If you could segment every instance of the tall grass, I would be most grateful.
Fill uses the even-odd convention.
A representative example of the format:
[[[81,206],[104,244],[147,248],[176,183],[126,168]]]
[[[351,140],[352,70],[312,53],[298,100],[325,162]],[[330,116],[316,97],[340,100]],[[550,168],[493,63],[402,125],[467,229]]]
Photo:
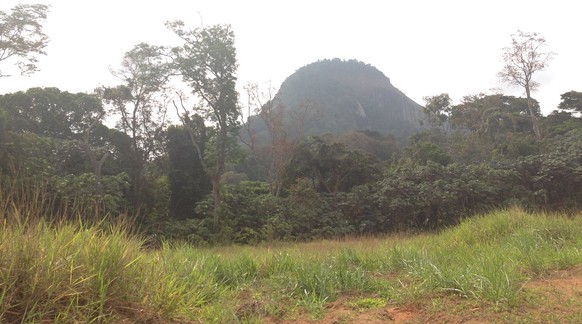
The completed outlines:
[[[141,258],[140,251],[141,242],[135,239],[128,239],[123,232],[116,228],[101,230],[97,228],[85,229],[80,226],[61,224],[55,228],[42,220],[34,223],[11,225],[4,222],[1,229],[2,233],[0,240],[0,265],[2,276],[0,280],[1,293],[0,306],[0,321],[22,320],[26,322],[35,322],[43,320],[64,320],[72,314],[80,320],[98,319],[110,315],[109,309],[123,302],[126,297],[132,295],[138,279],[136,263]]]
[[[566,268],[582,263],[582,218],[561,215],[531,214],[515,209],[467,219],[460,225],[437,234],[328,240],[299,244],[278,244],[258,247],[242,246],[203,248],[165,243],[157,250],[145,249],[141,238],[128,232],[123,224],[46,221],[42,211],[47,205],[41,193],[14,201],[15,193],[0,194],[0,322],[117,322],[125,320],[157,322],[167,320],[215,322],[260,322],[264,317],[279,318],[292,318],[305,311],[316,317],[321,316],[326,304],[345,294],[370,296],[374,301],[397,303],[438,294],[449,294],[511,306],[519,301],[524,283],[531,278],[544,276],[549,270]]]

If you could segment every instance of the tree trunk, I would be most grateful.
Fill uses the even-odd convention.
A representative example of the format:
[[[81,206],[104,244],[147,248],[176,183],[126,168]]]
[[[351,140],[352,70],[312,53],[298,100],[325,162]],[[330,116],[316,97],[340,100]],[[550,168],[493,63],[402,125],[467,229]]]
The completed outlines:
[[[526,85],[525,89],[526,91],[528,110],[530,114],[532,123],[532,127],[537,140],[540,141],[542,138],[540,129],[539,125],[539,121],[534,111],[532,99],[531,97],[529,85]]]
[[[225,168],[226,158],[226,143],[228,135],[227,130],[227,125],[223,122],[219,122],[219,136],[217,146],[217,158],[214,173],[211,177],[212,189],[214,208],[214,225],[217,230],[220,214],[221,203],[220,180]],[[222,116],[222,121],[226,121],[226,116]]]
[[[212,194],[214,207],[213,212],[213,224],[216,230],[217,229],[218,229],[221,201],[221,194],[219,189],[220,183],[220,178],[216,176],[216,174],[211,177],[212,189]]]

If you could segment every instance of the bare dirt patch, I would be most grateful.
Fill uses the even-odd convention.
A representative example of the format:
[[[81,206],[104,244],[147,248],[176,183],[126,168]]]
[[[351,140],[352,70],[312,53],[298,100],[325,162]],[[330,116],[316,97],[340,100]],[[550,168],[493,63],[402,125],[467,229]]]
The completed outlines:
[[[582,322],[582,266],[578,266],[570,269],[553,271],[542,278],[530,281],[524,287],[524,291],[535,297],[538,305],[530,311],[538,318],[543,318],[558,319],[562,322],[567,323]]]
[[[535,322],[582,323],[582,265],[566,270],[553,271],[542,278],[532,280],[525,284],[523,288],[524,301],[517,305],[503,306],[488,302],[463,298],[449,294],[428,296],[410,303],[399,305],[389,304],[384,307],[359,309],[350,306],[349,300],[354,296],[344,296],[327,305],[325,312],[320,320],[309,319],[306,313],[291,321],[274,321],[278,323],[327,323],[331,324],[352,323],[479,323]]]
[[[541,279],[533,280],[526,284],[525,288],[531,289],[535,289],[562,294],[566,298],[570,297],[581,298],[582,294],[582,266],[578,266],[570,269],[553,271]]]

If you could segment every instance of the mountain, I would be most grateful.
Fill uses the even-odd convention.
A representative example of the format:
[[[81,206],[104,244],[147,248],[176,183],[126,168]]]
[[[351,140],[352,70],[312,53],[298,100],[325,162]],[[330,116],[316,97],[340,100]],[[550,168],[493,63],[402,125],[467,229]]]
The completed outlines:
[[[299,69],[284,81],[274,99],[280,107],[284,107],[283,122],[291,136],[296,135],[295,129],[302,128],[302,135],[318,135],[328,133],[339,135],[354,131],[371,131],[386,135],[391,134],[400,142],[405,141],[407,137],[419,130],[423,116],[422,107],[392,85],[389,78],[373,66],[354,60],[331,59],[314,62]],[[255,116],[253,126],[258,136],[266,132],[266,126]],[[302,123],[298,128],[296,123]]]

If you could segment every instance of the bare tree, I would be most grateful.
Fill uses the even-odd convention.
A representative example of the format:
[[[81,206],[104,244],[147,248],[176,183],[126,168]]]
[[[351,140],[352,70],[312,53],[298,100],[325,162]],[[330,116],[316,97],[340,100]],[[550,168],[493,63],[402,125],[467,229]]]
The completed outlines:
[[[285,106],[274,98],[275,90],[270,83],[266,91],[261,91],[257,83],[250,83],[245,86],[245,90],[247,95],[247,122],[243,124],[244,131],[246,132],[245,136],[241,136],[241,141],[250,148],[254,158],[265,171],[267,175],[271,194],[277,196],[281,193],[283,172],[288,162],[291,158],[294,150],[297,145],[299,136],[294,140],[290,139],[283,125],[283,117]],[[251,114],[259,117],[266,127],[268,133],[265,144],[260,143],[256,131]],[[302,130],[296,130],[298,133]]]
[[[519,29],[516,33],[511,35],[511,46],[504,47],[502,57],[505,65],[498,75],[503,82],[524,88],[527,99],[528,107],[532,123],[533,130],[537,139],[540,140],[542,136],[540,130],[538,117],[539,113],[536,108],[530,94],[535,92],[540,84],[532,79],[535,72],[540,71],[546,68],[550,59],[556,54],[546,50],[546,40],[537,33],[524,32]]]
[[[241,141],[249,147],[255,160],[263,169],[267,176],[271,194],[278,197],[282,191],[284,173],[287,167],[292,160],[303,136],[306,122],[321,118],[321,112],[312,101],[308,100],[304,102],[292,111],[286,111],[286,107],[275,94],[275,90],[269,82],[266,90],[262,90],[256,83],[250,83],[245,86],[247,97],[247,121],[243,125],[243,130],[246,134],[240,136]],[[267,134],[261,135],[256,133],[257,127],[255,121],[264,124]]]

